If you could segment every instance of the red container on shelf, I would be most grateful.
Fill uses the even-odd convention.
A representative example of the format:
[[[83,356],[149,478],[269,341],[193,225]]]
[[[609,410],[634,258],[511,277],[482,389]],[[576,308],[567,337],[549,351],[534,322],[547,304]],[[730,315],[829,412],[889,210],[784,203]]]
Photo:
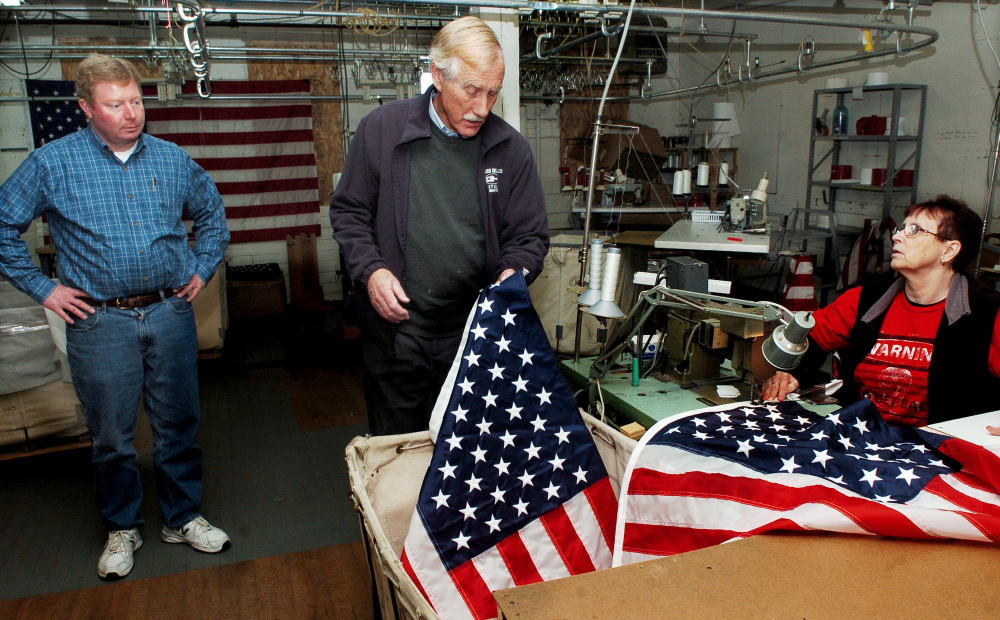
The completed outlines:
[[[896,187],[912,187],[914,176],[914,170],[909,169],[898,170],[894,178],[893,185]]]
[[[874,115],[861,118],[856,122],[856,131],[857,135],[867,135],[880,136],[885,134],[887,126],[887,117]]]
[[[831,181],[850,179],[854,168],[850,165],[831,165]]]
[[[888,178],[887,175],[887,169],[883,168],[875,168],[872,172],[872,185],[877,186],[884,186]]]

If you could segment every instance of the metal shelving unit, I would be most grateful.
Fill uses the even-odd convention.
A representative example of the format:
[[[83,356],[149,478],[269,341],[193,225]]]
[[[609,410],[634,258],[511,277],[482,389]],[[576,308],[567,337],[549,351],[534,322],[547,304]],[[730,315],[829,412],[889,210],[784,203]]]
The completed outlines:
[[[888,85],[821,89],[814,91],[810,129],[811,134],[805,205],[812,205],[815,187],[827,191],[827,209],[832,215],[826,219],[831,223],[827,229],[819,228],[809,217],[810,213],[818,213],[820,209],[808,209],[803,220],[803,231],[824,234],[830,241],[827,258],[832,259],[835,275],[839,279],[841,267],[838,237],[856,237],[858,229],[846,230],[835,226],[838,200],[842,200],[842,192],[881,194],[881,219],[891,218],[892,206],[901,206],[904,198],[911,204],[916,202],[927,93],[927,85],[907,84],[886,84]],[[815,126],[821,107],[831,109],[845,103],[845,96],[855,101],[855,112],[860,109],[873,110],[872,99],[881,95],[891,95],[891,109],[887,116],[888,135],[816,135]],[[885,146],[885,154],[878,157],[887,172],[885,185],[867,185],[854,181],[833,181],[828,174],[821,174],[830,166],[839,165],[846,150],[856,156],[871,156],[871,148]],[[914,171],[911,186],[895,186],[894,182],[897,172],[909,168]],[[914,135],[899,136],[901,116],[916,122]],[[848,130],[854,132],[854,124],[861,115],[854,113]],[[860,100],[853,95],[860,90]],[[904,104],[907,112],[903,115]]]

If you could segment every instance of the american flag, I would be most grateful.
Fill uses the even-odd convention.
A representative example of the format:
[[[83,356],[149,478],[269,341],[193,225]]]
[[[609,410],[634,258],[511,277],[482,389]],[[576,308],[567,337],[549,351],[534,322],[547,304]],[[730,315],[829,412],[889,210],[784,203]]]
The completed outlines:
[[[517,274],[483,291],[478,304],[470,315],[467,332],[431,419],[431,433],[436,445],[411,522],[402,557],[404,569],[442,618],[495,618],[498,612],[491,591],[609,568],[617,500],[593,440],[585,426],[529,298],[524,276]]]
[[[281,100],[280,96],[309,94],[309,80],[283,81],[212,81],[212,96],[254,95],[265,99],[206,102],[198,99],[146,103],[146,132],[180,146],[209,173],[223,198],[232,244],[285,241],[286,235],[309,234],[320,236],[318,183],[313,138],[311,103],[307,101]],[[194,83],[188,83],[183,92],[193,93]]]
[[[909,538],[950,538],[996,542],[1000,533],[1000,458],[988,450],[965,441],[910,427],[893,427],[883,420],[869,400],[862,400],[824,418],[793,402],[709,408],[663,421],[648,431],[633,453],[624,479],[616,533],[615,566],[623,565],[719,544],[773,530],[818,530]]]
[[[35,148],[39,148],[45,144],[86,127],[88,122],[76,99],[75,84],[71,81],[41,80],[27,80],[26,87],[28,96],[34,98],[69,97],[73,99],[64,101],[34,100],[29,103],[30,119]]]
[[[144,87],[147,133],[179,145],[211,176],[224,200],[232,244],[285,241],[286,235],[309,234],[320,236],[320,209],[310,103],[277,99],[249,100],[220,103],[197,99],[160,102],[147,98],[157,93],[152,85]],[[87,126],[87,120],[75,99],[71,101],[38,101],[29,104],[35,148]],[[309,80],[283,81],[212,81],[213,95],[253,95],[258,96],[309,95]],[[76,96],[73,81],[29,80],[27,86],[29,95],[36,97]],[[190,82],[182,91],[193,95],[195,85]]]

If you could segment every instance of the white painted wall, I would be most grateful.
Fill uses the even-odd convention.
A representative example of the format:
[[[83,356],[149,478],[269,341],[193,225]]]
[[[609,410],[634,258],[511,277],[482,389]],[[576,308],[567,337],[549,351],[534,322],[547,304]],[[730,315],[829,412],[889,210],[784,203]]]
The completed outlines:
[[[862,85],[870,71],[888,71],[893,82],[929,85],[917,200],[945,193],[964,200],[975,210],[984,213],[987,191],[987,167],[991,138],[990,118],[1000,71],[986,44],[974,2],[939,1],[918,11],[915,24],[939,30],[940,38],[934,45],[901,57],[893,56],[765,81],[755,85],[732,88],[727,95],[737,106],[742,133],[735,144],[740,147],[740,182],[754,184],[766,170],[771,178],[770,203],[774,214],[786,213],[797,205],[804,206],[813,90],[823,88],[828,77],[847,77],[850,86]],[[816,37],[819,61],[860,49],[857,31],[741,22],[740,29],[760,34],[756,53],[764,66],[783,60],[794,63],[799,40],[810,34]],[[848,224],[859,224],[863,217],[880,217],[880,196],[842,192],[838,200]],[[891,98],[887,95],[880,100],[867,95],[863,103],[849,101],[851,134],[858,117],[870,114],[889,115]],[[885,3],[847,0],[841,14],[849,20],[872,19]],[[983,2],[983,15],[995,48],[1000,42],[1000,6]],[[710,115],[712,102],[725,100],[725,95],[712,94],[699,102],[701,114]],[[848,162],[843,155],[841,163],[873,167],[874,159],[857,154]],[[895,210],[897,218],[906,205],[904,199]],[[876,40],[878,45],[894,45],[894,41]],[[914,130],[916,120],[904,110]]]
[[[561,161],[560,144],[559,106],[533,102],[527,102],[521,106],[520,115],[521,132],[530,142],[544,190],[550,229],[563,229],[570,228],[572,215],[571,211],[573,196],[572,192],[562,193],[562,180],[558,169]]]

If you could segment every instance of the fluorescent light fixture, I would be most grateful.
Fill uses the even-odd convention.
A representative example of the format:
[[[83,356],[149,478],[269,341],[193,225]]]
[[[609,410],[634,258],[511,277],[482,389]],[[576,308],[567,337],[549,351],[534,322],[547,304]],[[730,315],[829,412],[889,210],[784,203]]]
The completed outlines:
[[[0,6],[6,6],[10,7],[19,6],[23,4],[23,0],[0,0]]]

